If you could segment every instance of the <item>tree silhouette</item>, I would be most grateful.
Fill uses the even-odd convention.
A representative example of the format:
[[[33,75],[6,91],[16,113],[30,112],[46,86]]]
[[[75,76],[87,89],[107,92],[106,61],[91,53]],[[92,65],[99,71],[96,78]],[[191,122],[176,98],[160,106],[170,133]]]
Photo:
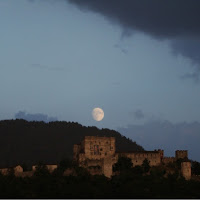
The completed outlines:
[[[150,168],[149,162],[150,164],[150,162],[146,157],[143,162],[142,166],[144,173],[145,173],[149,172]]]
[[[192,172],[192,174],[199,175],[200,175],[200,163],[196,161],[192,161],[191,164],[192,164],[191,168]]]
[[[113,169],[114,172],[119,171],[120,173],[124,171],[131,170],[133,166],[133,164],[130,158],[124,156],[120,156],[118,159],[117,163],[114,164]]]

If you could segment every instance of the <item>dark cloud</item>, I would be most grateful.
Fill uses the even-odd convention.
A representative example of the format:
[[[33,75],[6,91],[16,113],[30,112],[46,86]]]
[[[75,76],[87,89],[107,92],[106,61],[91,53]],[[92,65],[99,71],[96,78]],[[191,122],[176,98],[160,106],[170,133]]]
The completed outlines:
[[[123,36],[130,35],[135,31],[139,31],[145,33],[154,37],[158,39],[168,39],[172,41],[172,47],[177,53],[189,58],[197,64],[198,64],[197,68],[199,69],[200,59],[199,53],[200,49],[200,28],[199,24],[200,18],[200,0],[168,0],[164,1],[160,0],[65,0],[78,6],[81,10],[97,12],[113,22],[122,26],[123,28]],[[195,74],[199,76],[200,70],[195,70]]]
[[[180,55],[179,54],[190,59],[193,69],[193,71],[189,73],[184,74],[182,77],[184,79],[192,79],[196,82],[199,82],[200,68],[200,53],[199,55],[200,49],[200,37],[195,37],[193,38],[182,38],[174,40],[171,43],[172,48],[174,49],[173,53],[176,55]]]
[[[47,123],[48,122],[55,121],[59,120],[55,117],[50,117],[47,115],[39,113],[33,114],[29,114],[25,112],[21,111],[19,111],[19,112],[15,114],[15,118],[18,119],[23,119],[29,121],[43,121]]]
[[[125,27],[138,30],[153,35],[157,37],[171,37],[183,35],[192,35],[192,36],[200,34],[200,25],[199,27],[200,14],[199,10],[200,6],[200,0],[169,0],[165,1],[157,0],[109,0],[68,0],[68,1],[77,5],[86,10],[91,10],[98,13],[102,14],[114,22],[118,23]]]
[[[129,125],[125,128],[118,128],[117,131],[135,141],[139,144],[143,146],[147,150],[152,150],[160,148],[165,150],[166,156],[174,156],[174,151],[180,149],[185,149],[189,151],[189,158],[200,161],[200,157],[198,149],[199,149],[200,131],[200,123],[198,122],[188,123],[184,122],[180,123],[173,123],[169,121],[157,120],[158,121],[153,121],[146,123],[142,125]]]

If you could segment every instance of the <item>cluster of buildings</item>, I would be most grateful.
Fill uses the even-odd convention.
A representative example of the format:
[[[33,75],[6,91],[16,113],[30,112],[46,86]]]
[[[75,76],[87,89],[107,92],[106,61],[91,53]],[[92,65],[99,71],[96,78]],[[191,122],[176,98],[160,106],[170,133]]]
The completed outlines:
[[[37,166],[37,165],[32,166],[32,170],[30,171],[24,171],[22,166],[18,165],[16,167],[10,168],[4,168],[0,169],[0,173],[4,175],[8,175],[9,173],[13,172],[15,176],[26,177],[24,176],[29,176],[29,177],[33,175],[36,170]],[[48,171],[51,173],[56,169],[57,169],[58,165],[45,165]]]
[[[80,144],[75,144],[73,148],[73,160],[77,162],[79,166],[85,168],[93,175],[104,175],[109,178],[114,175],[113,170],[113,166],[118,160],[119,156],[124,156],[130,158],[133,164],[133,167],[138,165],[141,166],[144,160],[148,159],[150,166],[158,166],[176,162],[179,159],[184,159],[185,161],[181,163],[181,172],[187,181],[191,178],[191,164],[188,160],[188,150],[177,150],[175,153],[175,157],[164,157],[164,150],[144,151],[117,152],[115,144],[115,137],[107,137],[89,136],[85,136],[83,140],[82,140]],[[19,165],[12,169],[15,175],[23,177],[28,176],[32,176],[38,166],[32,166],[32,171],[24,172],[22,167]],[[47,169],[52,172],[57,169],[58,165],[46,165]],[[3,168],[5,169],[0,169],[0,171],[3,175],[7,175],[11,169],[9,168]],[[71,169],[67,169],[65,175],[72,174],[73,170]]]

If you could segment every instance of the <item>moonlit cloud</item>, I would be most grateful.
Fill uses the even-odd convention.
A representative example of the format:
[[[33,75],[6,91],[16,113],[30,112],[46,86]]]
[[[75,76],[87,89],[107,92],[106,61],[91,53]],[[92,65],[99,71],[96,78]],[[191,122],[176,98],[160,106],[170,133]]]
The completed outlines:
[[[145,116],[144,115],[143,111],[140,109],[138,109],[134,111],[129,113],[129,114],[135,118],[135,119],[139,120],[144,119]]]
[[[19,111],[19,112],[15,114],[15,118],[18,119],[23,119],[29,121],[43,121],[47,123],[52,121],[56,121],[59,120],[55,117],[50,117],[47,115],[39,113],[31,114],[27,113],[23,111]]]

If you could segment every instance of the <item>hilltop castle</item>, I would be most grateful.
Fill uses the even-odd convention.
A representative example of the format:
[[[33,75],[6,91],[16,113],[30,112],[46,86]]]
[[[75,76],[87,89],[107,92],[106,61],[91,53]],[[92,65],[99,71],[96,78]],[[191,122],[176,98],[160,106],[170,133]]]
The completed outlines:
[[[133,166],[142,165],[144,160],[148,159],[150,166],[157,166],[170,163],[174,163],[179,159],[184,159],[185,161],[181,163],[181,172],[187,181],[191,178],[191,164],[188,160],[188,150],[177,150],[175,153],[175,157],[164,157],[164,150],[144,151],[120,152],[116,152],[115,142],[115,138],[111,137],[85,136],[83,140],[80,144],[75,144],[73,148],[73,160],[77,162],[79,166],[86,168],[93,175],[97,174],[100,175],[104,175],[109,178],[114,175],[113,170],[113,166],[118,160],[119,156],[125,156],[131,159]],[[14,173],[14,174],[21,177],[32,176],[36,170],[37,166],[32,166],[32,171],[28,171],[24,172],[22,167],[19,165],[13,168],[6,168],[0,169],[0,173],[4,175],[8,175],[11,169]],[[46,167],[51,174],[59,166],[54,164],[55,165],[46,165]],[[68,175],[73,173],[73,169],[66,169],[63,175]]]
[[[188,150],[177,150],[175,153],[175,157],[164,157],[164,150],[144,151],[122,152],[117,152],[115,145],[115,137],[105,137],[89,136],[85,136],[83,141],[79,144],[75,144],[73,148],[73,158],[79,165],[79,166],[87,168],[91,174],[103,174],[107,177],[111,177],[113,174],[112,168],[114,164],[118,161],[119,156],[125,156],[132,159],[133,166],[139,165],[143,165],[142,164],[145,158],[148,159],[150,166],[158,166],[163,164],[172,163],[179,159],[188,159]],[[188,181],[191,177],[191,162],[181,162],[181,173]]]

